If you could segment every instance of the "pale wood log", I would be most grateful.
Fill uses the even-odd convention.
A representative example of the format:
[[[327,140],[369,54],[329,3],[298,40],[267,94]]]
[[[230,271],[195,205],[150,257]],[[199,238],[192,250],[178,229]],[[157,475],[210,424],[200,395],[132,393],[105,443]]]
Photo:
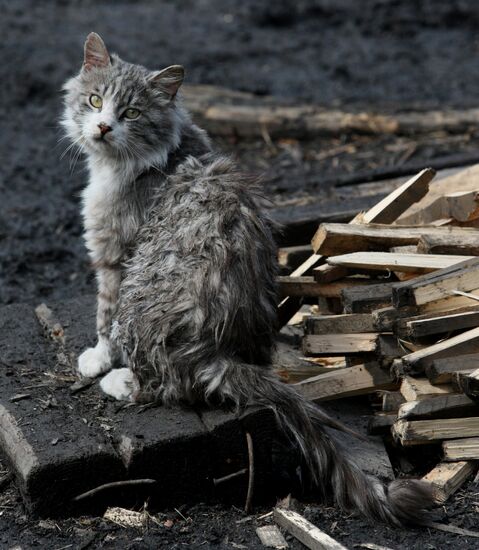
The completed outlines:
[[[321,296],[327,298],[339,298],[342,291],[346,288],[370,286],[374,283],[366,278],[350,278],[325,284],[318,283],[310,276],[295,277],[297,276],[280,276],[276,278],[279,285],[279,292],[281,296],[300,297],[317,297]]]
[[[319,375],[294,385],[305,397],[314,400],[329,400],[358,395],[364,395],[382,389],[396,390],[398,385],[393,379],[389,371],[383,369],[376,363],[368,363],[335,371],[335,372]]]
[[[411,401],[401,404],[398,411],[398,420],[413,419],[442,418],[448,418],[458,416],[465,414],[478,416],[479,412],[479,406],[473,400],[462,394],[447,394],[445,395],[439,395],[416,401]]]
[[[464,354],[479,353],[479,328],[475,328],[437,343],[428,347],[404,356],[402,360],[403,365],[406,370],[413,373],[423,372],[426,367],[432,364],[433,361],[440,358],[451,357]]]
[[[306,356],[313,355],[345,355],[349,354],[373,352],[377,349],[378,345],[379,333],[354,333],[352,334],[338,334],[316,335],[306,335],[303,339],[302,345],[303,347],[303,352]]]
[[[435,360],[431,364],[426,367],[425,372],[432,384],[439,384],[448,383],[452,381],[454,373],[466,371],[472,372],[479,367],[479,353],[473,353],[443,358]]]
[[[466,438],[442,442],[444,456],[444,460],[448,462],[453,461],[460,461],[479,460],[479,437],[474,438]]]
[[[445,298],[422,304],[417,307],[417,313],[421,314],[442,313],[447,313],[455,310],[468,308],[477,304],[477,300],[473,299],[472,297],[459,295],[453,295],[449,298]],[[479,288],[471,290],[470,294],[479,295]],[[452,294],[455,291],[451,291]]]
[[[479,229],[475,229],[475,234],[459,236],[451,236],[447,237],[438,235],[425,235],[420,238],[417,246],[418,252],[436,254],[453,254],[479,256]]]
[[[419,401],[433,396],[453,393],[452,385],[446,384],[438,386],[432,385],[428,379],[424,378],[414,378],[406,375],[401,382],[400,391],[406,401]]]
[[[430,168],[426,168],[408,180],[367,212],[363,216],[363,223],[392,223],[412,205],[424,197],[427,193],[429,189],[429,182],[434,178],[436,171]]]
[[[385,252],[356,252],[352,253],[329,257],[327,261],[329,265],[350,268],[385,271],[399,271],[417,273],[427,273],[452,266],[464,261],[473,259],[473,256],[440,255],[422,254],[404,254]]]
[[[397,307],[408,305],[419,305],[439,300],[453,296],[454,291],[462,291],[469,292],[475,289],[479,288],[479,258],[473,258],[419,277],[413,280],[396,284],[393,288],[393,304]]]
[[[279,508],[275,508],[273,515],[275,521],[311,550],[347,550],[345,547],[315,526],[298,513],[293,511]]]
[[[378,224],[361,225],[357,224],[323,223],[319,228],[312,240],[312,246],[315,253],[329,256],[353,252],[371,250],[387,250],[393,246],[416,244],[423,235],[437,235],[457,237],[461,235],[467,237],[478,233],[475,228],[466,228],[449,226],[443,227],[428,226],[424,227],[412,226],[401,226]]]
[[[421,315],[397,320],[395,327],[395,332],[403,338],[419,338],[431,335],[479,326],[479,306],[471,306],[464,308],[457,308],[448,313],[440,312]]]
[[[463,437],[479,437],[479,417],[468,417],[464,418],[421,420],[410,421],[406,420],[398,420],[394,425],[392,429],[393,435],[405,446],[427,444],[438,442],[447,439],[455,439]]]
[[[373,319],[371,314],[341,314],[337,315],[329,315],[311,316],[305,320],[305,330],[306,334],[323,335],[329,334],[360,333],[369,333],[376,332],[374,325]]]
[[[435,498],[438,503],[443,503],[456,491],[461,487],[464,483],[477,469],[477,463],[470,461],[463,461],[451,463],[440,463],[422,479],[432,484],[434,491]]]

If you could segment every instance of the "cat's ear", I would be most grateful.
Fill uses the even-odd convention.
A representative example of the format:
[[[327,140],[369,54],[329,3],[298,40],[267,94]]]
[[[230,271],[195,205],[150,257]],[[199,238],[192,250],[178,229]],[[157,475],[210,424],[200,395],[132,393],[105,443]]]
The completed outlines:
[[[110,65],[111,61],[109,53],[101,37],[92,31],[87,38],[84,47],[84,60],[83,67],[85,70],[89,70],[94,67],[99,68],[104,68]]]
[[[153,86],[158,88],[173,98],[176,94],[183,81],[185,72],[183,66],[179,65],[172,65],[160,71],[155,72],[151,74],[148,80]]]

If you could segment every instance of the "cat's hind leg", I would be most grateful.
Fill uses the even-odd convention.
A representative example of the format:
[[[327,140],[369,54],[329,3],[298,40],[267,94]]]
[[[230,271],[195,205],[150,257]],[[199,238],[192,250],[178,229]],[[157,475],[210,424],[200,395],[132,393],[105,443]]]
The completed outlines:
[[[112,369],[108,374],[103,377],[100,382],[100,386],[104,393],[115,398],[115,399],[120,400],[133,401],[133,394],[137,387],[135,377],[132,371],[128,368]]]

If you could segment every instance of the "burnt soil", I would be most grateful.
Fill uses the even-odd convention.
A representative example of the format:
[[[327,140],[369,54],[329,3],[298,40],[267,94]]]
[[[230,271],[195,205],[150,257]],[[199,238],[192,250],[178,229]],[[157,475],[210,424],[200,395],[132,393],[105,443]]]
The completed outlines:
[[[219,1],[76,1],[61,0],[46,2],[19,0],[1,3],[0,137],[0,303],[23,302],[37,304],[94,292],[94,281],[82,243],[78,196],[86,180],[81,162],[62,154],[67,145],[58,130],[62,84],[80,65],[83,39],[91,29],[101,33],[111,49],[128,59],[157,69],[176,62],[186,65],[189,83],[207,83],[255,93],[350,109],[395,110],[478,106],[479,88],[478,41],[479,7],[474,0],[387,0]],[[244,168],[264,174],[265,191],[277,205],[298,204],[312,196],[316,199],[338,197],[331,178],[379,167],[397,166],[410,161],[425,162],[447,154],[477,151],[479,132],[473,127],[467,133],[452,135],[443,132],[422,136],[367,136],[345,135],[306,142],[284,139],[271,145],[260,141],[217,140],[218,146],[236,155]],[[185,503],[178,511],[160,511],[155,524],[145,531],[125,529],[92,516],[54,522],[27,518],[5,465],[0,466],[0,547],[43,548],[262,548],[253,529],[271,518],[257,519],[272,508],[260,508],[248,519],[238,507]],[[325,505],[310,504],[299,508],[308,518],[350,548],[370,541],[394,549],[478,548],[478,540],[429,530],[401,530],[370,524]],[[442,521],[471,529],[478,525],[479,487],[471,483],[445,505]],[[290,540],[292,549],[302,545]]]

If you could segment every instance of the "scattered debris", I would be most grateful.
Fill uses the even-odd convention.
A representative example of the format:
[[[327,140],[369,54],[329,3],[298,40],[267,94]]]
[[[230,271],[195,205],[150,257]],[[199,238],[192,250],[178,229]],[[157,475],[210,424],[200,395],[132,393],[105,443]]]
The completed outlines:
[[[104,514],[103,518],[116,524],[123,527],[133,527],[140,528],[145,526],[147,522],[147,516],[145,513],[137,512],[118,507],[108,507]]]
[[[343,546],[304,518],[303,516],[296,512],[279,508],[275,508],[274,513],[274,519],[278,524],[289,532],[309,549],[314,550],[348,550]]]
[[[280,549],[284,549],[288,548],[288,544],[284,537],[276,525],[267,525],[266,526],[260,527],[255,530],[263,546],[271,548]]]

